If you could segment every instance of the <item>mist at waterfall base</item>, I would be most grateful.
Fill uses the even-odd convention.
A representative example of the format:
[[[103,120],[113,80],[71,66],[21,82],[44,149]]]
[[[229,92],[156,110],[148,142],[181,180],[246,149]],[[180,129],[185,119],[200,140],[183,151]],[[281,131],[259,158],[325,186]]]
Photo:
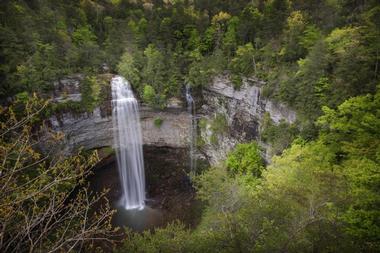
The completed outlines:
[[[123,194],[120,204],[127,210],[134,209],[143,209],[145,205],[145,185],[144,164],[142,146],[142,138],[138,102],[135,97],[128,81],[120,76],[116,76],[111,80],[112,92],[112,116],[114,132],[114,146],[116,153],[117,164],[119,172]]]

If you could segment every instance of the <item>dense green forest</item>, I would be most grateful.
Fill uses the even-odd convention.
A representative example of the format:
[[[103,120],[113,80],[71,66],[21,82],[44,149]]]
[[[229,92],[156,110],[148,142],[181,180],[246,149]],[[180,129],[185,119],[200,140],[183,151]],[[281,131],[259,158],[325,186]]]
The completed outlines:
[[[66,106],[90,110],[102,99],[97,87],[103,83],[97,76],[103,72],[119,73],[129,80],[143,102],[157,109],[165,109],[169,98],[183,96],[184,84],[190,84],[195,92],[210,84],[215,76],[226,75],[233,81],[235,89],[239,89],[245,77],[255,76],[267,83],[263,88],[263,95],[296,110],[298,120],[295,126],[284,125],[276,126],[267,121],[261,138],[279,148],[270,165],[266,165],[260,156],[260,148],[255,142],[238,144],[222,164],[205,170],[193,180],[197,196],[205,205],[199,225],[193,230],[180,223],[173,223],[164,228],[138,233],[128,231],[122,246],[116,247],[116,252],[379,252],[380,246],[380,5],[377,0],[113,0],[2,0],[0,5],[0,42],[1,160],[0,182],[8,186],[7,169],[25,166],[39,162],[40,155],[34,154],[32,144],[13,149],[23,143],[18,134],[29,140],[34,135],[30,133],[41,121],[41,117],[34,118],[46,109],[32,113],[32,107],[37,109],[37,97],[25,102],[35,93],[44,98],[53,88],[53,82],[65,76],[76,73],[84,73],[86,77],[82,90],[84,100]],[[18,197],[4,193],[0,202],[0,249],[9,250],[3,242],[17,233],[19,221],[30,215],[24,208],[36,207],[35,213],[47,210],[37,210],[38,203],[46,203],[49,196],[58,194],[62,200],[75,179],[83,177],[84,169],[75,170],[77,174],[69,177],[69,168],[93,165],[95,158],[86,154],[58,164],[52,163],[51,173],[44,173],[42,164],[37,171],[27,171],[28,175],[14,180],[11,190],[21,192]],[[50,237],[37,243],[31,251],[44,252],[57,242],[66,228],[80,230],[80,226],[67,221],[68,225],[52,229]],[[32,202],[24,201],[23,196],[42,189],[44,183],[52,181],[60,167],[66,170],[58,176],[70,181],[57,187]],[[105,218],[98,228],[104,234],[111,230]],[[82,210],[74,206],[71,211],[79,224]],[[35,184],[29,188],[15,187],[24,183],[32,177]],[[14,210],[16,218],[6,215]],[[20,123],[31,124],[20,128]],[[85,201],[83,195],[78,203]]]

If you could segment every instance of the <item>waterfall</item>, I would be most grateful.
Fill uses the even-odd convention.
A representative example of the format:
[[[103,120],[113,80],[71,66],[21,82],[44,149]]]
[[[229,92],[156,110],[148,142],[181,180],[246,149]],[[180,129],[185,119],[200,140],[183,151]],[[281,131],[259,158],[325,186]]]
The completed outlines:
[[[197,126],[196,122],[195,105],[193,98],[191,94],[191,89],[189,84],[187,84],[186,87],[186,96],[188,113],[190,114],[190,122],[191,126],[190,131],[190,170],[191,173],[195,173],[196,168],[195,149],[195,144],[197,136]]]
[[[112,92],[112,116],[114,132],[114,145],[116,152],[117,164],[120,176],[123,193],[122,205],[127,209],[143,208],[145,199],[145,185],[144,164],[142,148],[142,138],[138,103],[127,80],[120,76],[116,76],[111,80]]]

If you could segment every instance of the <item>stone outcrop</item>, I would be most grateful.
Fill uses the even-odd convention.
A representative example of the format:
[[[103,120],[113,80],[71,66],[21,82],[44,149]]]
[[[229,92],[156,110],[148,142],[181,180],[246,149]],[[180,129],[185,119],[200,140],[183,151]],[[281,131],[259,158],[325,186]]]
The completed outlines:
[[[200,113],[202,119],[208,124],[200,127],[200,135],[203,141],[202,153],[206,155],[209,161],[213,164],[217,163],[225,158],[228,152],[238,143],[254,140],[258,141],[265,151],[263,155],[268,162],[271,156],[270,147],[266,144],[260,141],[260,124],[265,113],[269,113],[270,117],[275,124],[279,124],[283,120],[289,123],[294,123],[296,119],[296,113],[283,105],[262,97],[262,88],[266,83],[254,78],[244,80],[242,85],[239,90],[234,89],[233,85],[227,77],[222,76],[215,78],[212,84],[203,90],[203,95],[204,103],[201,108]],[[224,117],[228,125],[228,129],[224,132],[215,134],[212,129],[213,122],[216,115]],[[218,122],[213,123],[218,125]]]
[[[54,87],[54,91],[52,95],[53,99],[54,102],[56,102],[77,101],[75,102],[81,101],[80,83],[84,80],[84,75],[82,74],[74,74],[76,75],[71,75],[57,81],[53,82]]]
[[[213,83],[202,91],[203,98],[201,104],[198,103],[197,117],[199,121],[207,124],[199,124],[198,144],[201,156],[205,156],[211,164],[215,164],[225,159],[228,152],[238,143],[257,140],[264,149],[263,155],[269,162],[271,155],[270,146],[260,141],[260,126],[263,116],[268,112],[275,125],[283,120],[289,123],[296,122],[296,113],[283,105],[267,99],[261,96],[262,87],[266,83],[254,78],[244,80],[239,90],[234,89],[233,85],[227,77],[222,76],[214,79]],[[109,105],[96,107],[91,113],[79,113],[68,112],[58,114],[50,118],[50,124],[53,130],[64,132],[63,152],[69,153],[78,148],[91,149],[112,146],[113,138],[112,119],[110,113],[110,101],[106,101]],[[190,115],[185,111],[183,103],[177,99],[171,99],[169,108],[162,111],[157,111],[142,105],[140,114],[144,145],[163,147],[188,148],[191,130],[190,121]],[[59,103],[69,100],[80,101],[80,83],[84,77],[80,75],[74,75],[55,83],[56,90],[54,94],[53,100]],[[215,133],[215,124],[220,124],[214,120],[217,115],[224,117],[227,127],[221,132]],[[154,124],[156,119],[162,121],[161,125]]]
[[[113,138],[113,129],[111,116],[102,116],[99,108],[95,108],[95,110],[91,113],[73,114],[75,113],[65,113],[58,116],[54,116],[50,118],[51,127],[55,131],[59,131],[64,133],[65,153],[69,153],[79,147],[86,149],[91,149],[109,146],[112,146]],[[143,139],[144,145],[176,147],[188,147],[188,137],[190,129],[189,122],[189,116],[185,111],[177,110],[155,111],[147,107],[141,107],[140,114]],[[155,120],[159,118],[162,122],[160,126],[156,126]]]
[[[107,101],[103,102],[91,112],[87,112],[81,113],[68,111],[57,113],[49,119],[49,124],[52,130],[58,132],[62,132],[64,136],[62,144],[59,148],[63,153],[68,154],[81,147],[86,150],[104,147],[112,146],[113,140],[113,129],[111,113],[111,97],[107,95]],[[141,106],[140,113],[142,132],[144,145],[149,145],[161,147],[163,146],[176,148],[179,147],[184,148],[188,146],[188,139],[190,128],[190,115],[186,112],[181,103],[178,99],[170,99],[168,109],[161,111],[157,111],[145,106]],[[66,77],[54,83],[55,90],[52,94],[52,100],[57,103],[61,103],[69,101],[76,102],[80,102],[82,97],[80,90],[80,85],[84,78],[81,74]],[[104,74],[100,77],[109,83],[112,77],[111,74]],[[161,123],[159,125],[154,123],[158,118]],[[51,147],[42,147],[46,149]]]
[[[221,101],[215,101],[215,99],[218,100],[222,97],[229,104],[225,106],[231,113],[236,114],[237,110],[248,114],[252,117],[258,118],[262,118],[265,112],[269,113],[272,120],[278,124],[282,119],[290,123],[294,123],[296,119],[296,115],[294,111],[291,110],[284,105],[279,103],[276,103],[261,96],[261,91],[262,87],[265,83],[255,78],[245,79],[242,84],[239,90],[234,89],[232,82],[227,77],[217,77],[209,87],[205,88],[203,93],[205,100],[207,106],[213,106],[210,99],[220,104]]]

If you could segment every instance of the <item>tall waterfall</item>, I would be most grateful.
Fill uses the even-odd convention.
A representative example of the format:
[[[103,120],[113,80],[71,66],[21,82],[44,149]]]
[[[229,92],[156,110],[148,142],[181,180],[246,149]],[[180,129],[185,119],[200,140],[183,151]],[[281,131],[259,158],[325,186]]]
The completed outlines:
[[[117,163],[122,185],[123,195],[122,204],[127,209],[143,208],[145,199],[145,183],[144,164],[142,148],[142,138],[139,113],[139,106],[128,81],[124,78],[120,76],[116,76],[111,80],[112,92],[112,114],[114,133],[114,145],[116,152]]]
[[[186,92],[187,108],[190,115],[191,132],[190,135],[190,173],[194,173],[196,169],[195,148],[195,144],[197,137],[197,126],[196,122],[195,105],[193,98],[191,94],[191,89],[189,84],[187,84],[186,87]]]

